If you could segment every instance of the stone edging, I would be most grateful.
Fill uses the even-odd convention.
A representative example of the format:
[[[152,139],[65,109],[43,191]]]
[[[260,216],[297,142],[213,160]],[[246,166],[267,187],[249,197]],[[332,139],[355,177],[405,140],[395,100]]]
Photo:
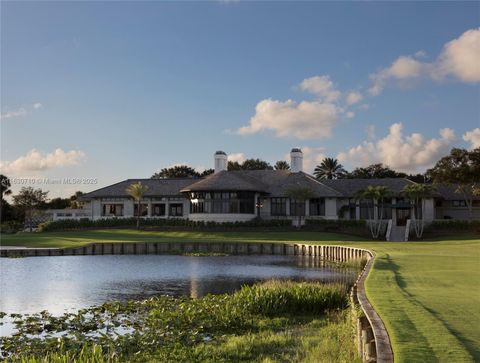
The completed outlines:
[[[80,247],[50,248],[0,249],[0,257],[58,256],[77,255],[148,254],[160,254],[198,252],[219,252],[242,255],[254,254],[289,255],[307,256],[336,261],[347,261],[355,259],[366,258],[367,262],[364,269],[360,274],[351,291],[351,299],[355,304],[360,306],[365,316],[356,317],[358,348],[364,362],[370,362],[389,363],[393,362],[393,354],[389,337],[382,320],[367,299],[364,285],[367,277],[373,265],[375,255],[369,250],[344,246],[280,243],[207,242],[147,242],[143,243],[129,242],[106,242],[104,243],[91,243]]]

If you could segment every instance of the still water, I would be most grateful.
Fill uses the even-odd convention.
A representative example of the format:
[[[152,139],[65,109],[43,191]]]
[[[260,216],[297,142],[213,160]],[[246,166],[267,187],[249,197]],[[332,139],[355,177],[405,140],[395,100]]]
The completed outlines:
[[[200,257],[161,255],[102,255],[98,256],[70,256],[15,258],[0,258],[0,311],[8,313],[34,313],[46,310],[54,314],[60,314],[68,310],[82,308],[113,300],[142,299],[153,295],[164,294],[176,296],[183,295],[199,297],[209,293],[219,293],[232,292],[244,285],[271,279],[310,280],[329,282],[340,282],[351,284],[356,278],[358,272],[352,269],[347,269],[330,266],[306,257],[284,256],[244,256]]]

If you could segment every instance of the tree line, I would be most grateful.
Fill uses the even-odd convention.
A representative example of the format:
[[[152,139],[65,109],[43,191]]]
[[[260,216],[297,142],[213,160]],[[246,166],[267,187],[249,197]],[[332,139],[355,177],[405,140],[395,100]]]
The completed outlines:
[[[346,171],[337,159],[327,157],[315,168],[314,175],[318,180],[327,179],[358,178],[406,178],[419,183],[433,183],[455,185],[455,191],[465,201],[471,215],[474,196],[480,196],[480,147],[470,151],[465,149],[453,148],[450,153],[439,160],[433,168],[429,169],[423,174],[408,174],[396,171],[382,164],[373,164],[366,167],[359,167],[350,172]],[[0,220],[2,224],[7,221],[12,221],[22,223],[32,218],[35,211],[45,209],[79,208],[81,205],[79,199],[83,193],[79,191],[68,198],[58,198],[48,199],[48,192],[30,187],[23,187],[18,194],[12,196],[12,205],[3,197],[12,195],[11,185],[8,177],[0,174],[1,202]],[[290,170],[290,165],[285,161],[278,161],[273,167],[267,162],[260,159],[248,159],[243,162],[228,162],[228,170]],[[154,174],[151,178],[197,178],[214,173],[212,168],[199,173],[194,168],[184,165],[163,169],[159,172]],[[130,194],[134,194],[133,189]]]

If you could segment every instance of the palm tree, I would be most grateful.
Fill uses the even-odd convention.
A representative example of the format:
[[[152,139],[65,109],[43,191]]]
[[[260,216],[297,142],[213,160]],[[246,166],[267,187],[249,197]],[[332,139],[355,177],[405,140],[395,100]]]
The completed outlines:
[[[126,191],[133,199],[137,201],[138,205],[137,212],[137,229],[141,228],[140,227],[140,222],[141,204],[141,200],[146,192],[148,191],[148,186],[144,185],[139,181],[139,182],[132,184],[127,187]]]
[[[373,238],[378,238],[380,234],[382,228],[384,212],[385,200],[387,198],[391,195],[391,191],[387,187],[383,186],[370,186],[363,190],[359,190],[355,195],[356,200],[367,200],[368,220],[369,227]],[[377,212],[375,212],[375,207],[377,207]]]
[[[404,187],[403,192],[410,200],[412,206],[413,214],[414,225],[415,231],[417,238],[421,238],[422,234],[423,236],[424,226],[425,199],[433,197],[432,196],[434,188],[430,185],[426,184],[412,184]]]
[[[337,179],[345,175],[346,172],[342,165],[339,163],[337,159],[327,157],[322,161],[320,165],[317,165],[314,171],[314,174],[317,179]]]
[[[285,196],[289,198],[290,200],[294,200],[298,202],[304,203],[308,200],[313,198],[314,196],[313,192],[308,188],[296,187],[294,187],[289,189],[285,192]],[[303,215],[304,215],[305,211],[301,212],[302,211],[296,211],[298,218],[297,228],[300,228]],[[292,213],[292,211],[289,212]]]
[[[290,166],[286,161],[280,160],[279,162],[278,160],[274,166],[274,169],[277,170],[290,170]]]

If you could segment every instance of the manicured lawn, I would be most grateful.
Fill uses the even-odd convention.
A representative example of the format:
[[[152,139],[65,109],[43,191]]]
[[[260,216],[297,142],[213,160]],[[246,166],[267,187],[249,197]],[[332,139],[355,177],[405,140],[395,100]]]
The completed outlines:
[[[332,243],[369,248],[378,255],[373,269],[367,280],[366,287],[369,299],[384,321],[392,341],[396,362],[467,362],[480,361],[480,240],[478,236],[469,238],[433,241],[400,243],[373,242],[350,236],[335,234],[308,232],[231,232],[227,233],[207,232],[139,232],[131,230],[98,230],[98,231],[33,234],[22,234],[14,236],[2,236],[2,245],[54,247],[71,246],[98,241],[153,241],[290,241]]]
[[[293,231],[295,232],[197,232],[157,231],[139,231],[132,229],[106,229],[100,230],[72,232],[21,233],[14,235],[1,235],[1,246],[49,247],[74,247],[93,242],[184,242],[192,242],[196,241],[207,242],[233,241],[246,242],[313,241],[319,241],[331,243],[342,241],[354,241],[365,240],[356,236],[347,236],[343,234]]]

